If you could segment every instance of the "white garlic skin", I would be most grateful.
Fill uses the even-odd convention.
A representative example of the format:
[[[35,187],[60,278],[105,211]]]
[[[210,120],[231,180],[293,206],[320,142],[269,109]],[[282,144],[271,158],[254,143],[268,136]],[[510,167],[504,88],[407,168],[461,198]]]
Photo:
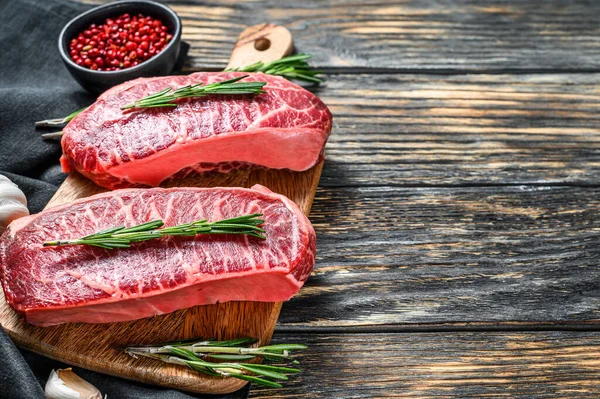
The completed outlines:
[[[91,384],[74,373],[70,367],[66,369],[52,370],[45,387],[45,399],[102,399],[102,396],[99,390]]]
[[[0,234],[12,221],[21,217],[29,215],[29,212],[27,208],[27,201],[23,192],[19,189],[17,185],[4,176],[0,174]]]

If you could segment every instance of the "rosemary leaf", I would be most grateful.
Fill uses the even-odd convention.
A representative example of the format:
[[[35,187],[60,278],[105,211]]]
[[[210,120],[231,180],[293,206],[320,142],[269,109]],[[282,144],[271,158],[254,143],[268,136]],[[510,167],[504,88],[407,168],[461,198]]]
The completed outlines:
[[[230,346],[235,346],[250,345],[254,344],[259,341],[253,338],[246,337],[242,338],[225,341],[220,341],[208,340],[208,345],[213,346],[225,347]],[[194,346],[200,346],[204,343],[200,342],[193,345]],[[259,214],[254,214],[257,215]]]
[[[224,360],[250,360],[256,358],[256,356],[252,355],[240,355],[230,354],[232,355],[226,354],[216,354],[212,353],[210,354],[206,354],[206,356],[213,359]]]
[[[126,227],[125,226],[121,226],[119,227],[109,228],[93,234],[83,237],[83,239],[87,239],[93,237],[99,238],[102,237],[109,237],[114,233],[122,230]]]
[[[287,350],[303,350],[307,349],[307,346],[299,344],[274,344],[276,345],[272,345],[261,347],[260,349],[264,351],[267,350],[276,350],[280,351]]]
[[[302,371],[296,368],[292,368],[279,366],[266,365],[262,364],[253,364],[253,367],[257,367],[263,370],[271,370],[280,372],[291,373],[299,373]]]
[[[281,380],[288,380],[287,376],[281,373],[274,371],[263,369],[257,366],[261,365],[255,365],[243,364],[239,366],[244,370],[249,371],[255,374],[261,375],[269,378]]]
[[[164,224],[162,220],[156,220],[148,222],[128,228],[124,228],[123,230],[119,231],[119,234],[123,234],[132,233],[138,232],[149,231],[162,227]]]
[[[249,375],[238,375],[234,377],[236,378],[248,381],[271,388],[281,388],[284,387],[280,384],[276,382]]]
[[[175,347],[167,346],[166,348],[173,354],[174,354],[189,360],[202,360],[191,351],[186,349]]]

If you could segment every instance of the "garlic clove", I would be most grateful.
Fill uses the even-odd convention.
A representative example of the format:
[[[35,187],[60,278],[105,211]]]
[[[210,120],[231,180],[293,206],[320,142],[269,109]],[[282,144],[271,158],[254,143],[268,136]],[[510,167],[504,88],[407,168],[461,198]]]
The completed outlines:
[[[0,174],[0,188],[2,191],[6,190],[7,195],[11,198],[25,205],[27,204],[25,195],[23,193],[18,187],[18,186],[5,176]]]
[[[27,208],[27,201],[23,192],[19,189],[17,185],[4,176],[0,174],[0,234],[12,221],[21,217],[29,215],[29,212]]]
[[[102,396],[100,392],[97,388],[74,373],[71,368],[64,369],[52,370],[52,371],[45,387],[45,395],[46,399],[102,399]]]

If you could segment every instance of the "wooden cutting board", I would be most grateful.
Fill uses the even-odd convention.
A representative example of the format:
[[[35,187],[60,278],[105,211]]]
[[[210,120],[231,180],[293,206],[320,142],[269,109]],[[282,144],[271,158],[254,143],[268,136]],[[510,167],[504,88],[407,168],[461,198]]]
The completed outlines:
[[[239,337],[253,337],[259,339],[261,347],[270,341],[281,307],[282,303],[234,302],[195,307],[160,316],[128,322],[103,324],[70,323],[52,327],[36,327],[22,322],[17,314],[7,304],[0,289],[0,323],[17,345],[48,357],[76,366],[128,379],[201,393],[228,393],[240,389],[246,382],[230,378],[226,379],[206,376],[178,366],[162,364],[151,359],[135,359],[114,348],[135,344],[146,344],[197,337],[228,339]],[[233,186],[249,187],[258,183],[291,198],[308,216],[322,170],[322,162],[309,170],[301,173],[275,170],[240,170],[225,174],[213,173],[200,177],[187,178],[169,186],[194,186],[198,187]],[[283,28],[272,25],[260,25],[246,29],[240,36],[232,54],[230,65],[260,59],[272,61],[289,54],[292,48],[291,35],[282,33]],[[71,173],[46,207],[51,207],[106,191],[77,173]],[[255,49],[254,41],[267,38],[270,42],[269,51]]]

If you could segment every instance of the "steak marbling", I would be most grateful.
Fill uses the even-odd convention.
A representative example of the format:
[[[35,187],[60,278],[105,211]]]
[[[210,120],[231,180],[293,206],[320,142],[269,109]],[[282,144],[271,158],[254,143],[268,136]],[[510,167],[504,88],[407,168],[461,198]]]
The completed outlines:
[[[69,322],[99,323],[132,320],[166,313],[191,306],[236,300],[275,302],[287,300],[298,291],[311,272],[314,264],[316,239],[312,225],[292,201],[256,184],[252,189],[238,188],[217,188],[127,189],[96,195],[19,219],[11,224],[0,239],[0,276],[7,302],[31,324],[47,326]],[[252,213],[264,213],[266,240],[240,235],[201,235],[193,237],[167,237],[134,244],[131,248],[107,250],[88,246],[42,247],[44,241],[81,237],[111,227],[123,225],[130,226],[160,218],[169,226],[205,219],[213,221]]]
[[[61,162],[65,172],[75,169],[101,186],[111,189],[129,187],[153,187],[170,178],[207,171],[225,172],[245,165],[299,171],[306,170],[315,165],[323,156],[323,150],[331,129],[331,113],[319,98],[301,87],[283,78],[259,73],[221,72],[217,73],[197,73],[189,75],[138,79],[117,86],[102,94],[94,104],[76,117],[65,127],[62,142],[63,155]],[[124,112],[122,106],[169,87],[177,88],[199,82],[212,83],[249,74],[243,81],[266,81],[265,92],[258,95],[226,96],[222,95],[180,100],[176,108],[144,109]]]

